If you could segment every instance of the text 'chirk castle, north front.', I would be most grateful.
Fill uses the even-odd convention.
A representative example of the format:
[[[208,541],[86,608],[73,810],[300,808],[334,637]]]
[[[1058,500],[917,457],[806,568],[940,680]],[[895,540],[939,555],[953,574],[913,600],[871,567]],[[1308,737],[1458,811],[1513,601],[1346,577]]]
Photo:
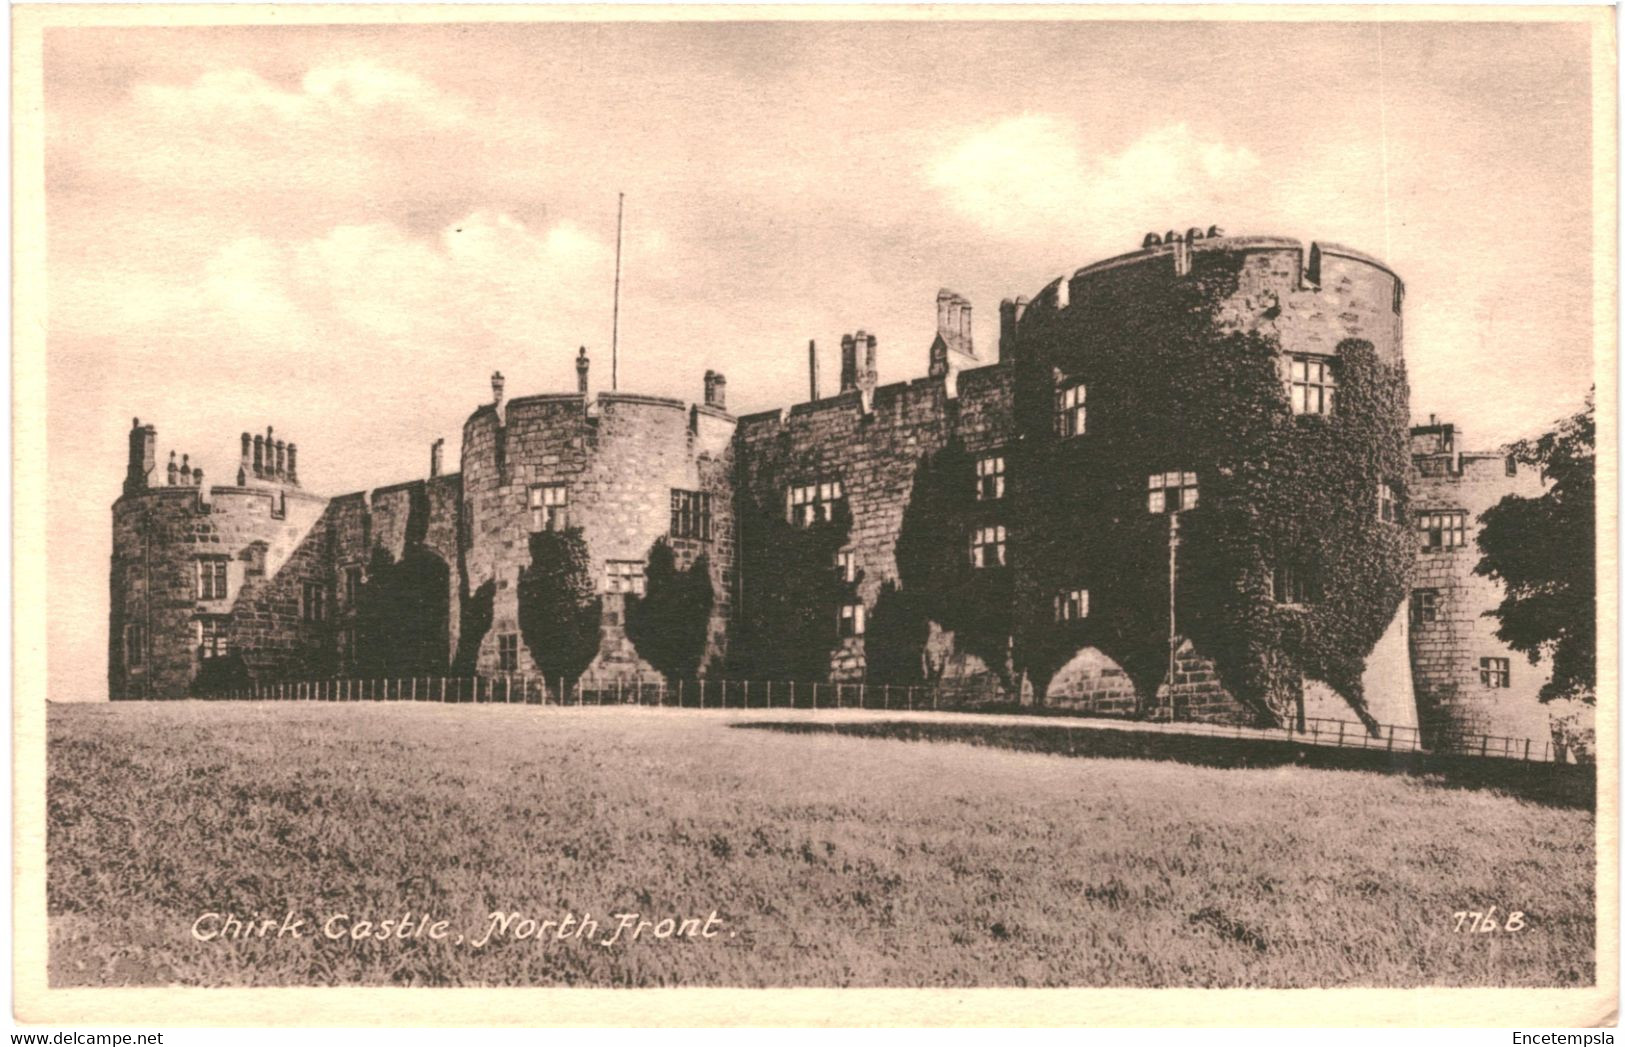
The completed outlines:
[[[1095,713],[1274,723],[1305,715],[1453,732],[1537,735],[1542,671],[1504,647],[1484,613],[1500,600],[1495,584],[1475,576],[1477,515],[1507,493],[1540,494],[1541,478],[1501,453],[1470,453],[1453,424],[1411,425],[1401,334],[1405,285],[1382,261],[1333,244],[1191,232],[1147,237],[1142,250],[1087,266],[1027,297],[1001,302],[997,357],[973,344],[970,302],[943,290],[924,378],[880,384],[877,336],[861,331],[842,337],[840,389],[819,396],[815,359],[807,402],[739,418],[728,412],[724,376],[706,371],[701,403],[590,389],[585,349],[575,392],[509,397],[502,375],[464,424],[459,472],[445,472],[438,440],[425,479],[324,499],[302,488],[296,446],[271,430],[242,435],[237,475],[209,484],[187,457],[160,466],[154,425],[133,424],[124,492],[113,506],[109,679],[113,699],[178,697],[255,682],[364,675],[535,674],[557,664],[564,633],[530,605],[544,577],[535,535],[571,534],[591,581],[595,634],[576,671],[586,677],[656,678],[670,666],[629,623],[667,577],[701,594],[687,623],[695,675],[951,684],[977,680],[1019,699]]]

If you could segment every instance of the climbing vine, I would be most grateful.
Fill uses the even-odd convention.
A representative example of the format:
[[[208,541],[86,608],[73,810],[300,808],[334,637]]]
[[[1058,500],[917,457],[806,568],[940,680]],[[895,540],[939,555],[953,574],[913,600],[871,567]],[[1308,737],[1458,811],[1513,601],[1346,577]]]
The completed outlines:
[[[1180,514],[1177,631],[1216,663],[1222,685],[1268,721],[1291,714],[1307,677],[1328,682],[1364,714],[1361,680],[1365,658],[1387,627],[1407,589],[1413,539],[1407,527],[1379,517],[1378,484],[1389,484],[1402,521],[1406,502],[1408,401],[1403,366],[1381,362],[1370,342],[1350,337],[1336,345],[1337,395],[1331,414],[1295,416],[1288,401],[1287,356],[1268,322],[1255,331],[1226,330],[1214,309],[1235,296],[1242,255],[1210,251],[1196,256],[1189,276],[1132,265],[1077,283],[1068,309],[1036,305],[1023,322],[1017,356],[1016,415],[1023,441],[1010,466],[1015,503],[1026,510],[1011,526],[1019,577],[1015,660],[1041,695],[1056,671],[1080,648],[1093,645],[1122,666],[1143,698],[1154,694],[1166,672],[1168,653],[1169,520],[1147,510],[1148,476],[1171,470],[1198,474],[1199,508]],[[1086,434],[1061,440],[1051,435],[1056,387],[1071,380],[1086,383],[1088,412]],[[1275,571],[1285,564],[1309,578],[1310,597],[1298,604],[1276,601]],[[1055,594],[1077,588],[1091,593],[1087,619],[1056,623]]]

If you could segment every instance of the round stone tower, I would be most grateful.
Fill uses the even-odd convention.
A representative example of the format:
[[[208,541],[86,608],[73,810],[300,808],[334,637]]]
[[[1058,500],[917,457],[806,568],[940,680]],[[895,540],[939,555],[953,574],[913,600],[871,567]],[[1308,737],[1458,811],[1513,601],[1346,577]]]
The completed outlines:
[[[1143,250],[1092,265],[1047,286],[1028,306],[1007,305],[1007,352],[1013,357],[1016,443],[1010,481],[1021,512],[1009,535],[1017,596],[1014,657],[1041,699],[1077,667],[1143,713],[1275,723],[1307,715],[1410,725],[1415,722],[1402,610],[1414,550],[1405,525],[1408,399],[1402,352],[1403,283],[1383,262],[1343,247],[1267,237],[1225,237],[1217,229],[1147,237]]]
[[[602,616],[600,648],[585,674],[594,678],[658,679],[653,667],[637,653],[624,630],[627,598],[644,592],[646,569],[657,541],[669,547],[678,570],[689,570],[704,556],[713,600],[702,666],[721,658],[725,648],[735,558],[731,478],[734,419],[726,410],[724,376],[707,372],[704,402],[691,406],[678,400],[616,392],[586,396],[586,357],[579,357],[580,391],[507,399],[501,374],[493,377],[493,400],[473,413],[464,425],[462,459],[462,555],[469,594],[491,591],[490,625],[479,642],[473,666],[483,674],[540,672],[535,646],[548,639],[522,627],[521,582],[532,565],[532,534],[580,530]]]

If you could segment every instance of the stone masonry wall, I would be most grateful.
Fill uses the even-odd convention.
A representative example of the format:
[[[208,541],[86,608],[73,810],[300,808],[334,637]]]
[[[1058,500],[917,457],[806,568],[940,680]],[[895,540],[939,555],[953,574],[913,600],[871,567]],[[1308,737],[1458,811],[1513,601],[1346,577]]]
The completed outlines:
[[[302,605],[305,582],[329,583],[327,530],[321,521],[327,501],[294,489],[212,487],[207,491],[180,486],[155,488],[125,495],[114,505],[108,690],[112,698],[172,698],[186,695],[200,668],[200,617],[226,618],[228,647],[255,679],[275,679],[316,676],[328,671],[325,624],[305,620]],[[225,556],[228,592],[224,599],[199,599],[198,558]],[[140,665],[131,665],[126,648],[129,625],[141,624],[147,638]]]
[[[996,365],[958,372],[958,399],[949,401],[941,376],[876,387],[869,412],[857,391],[796,405],[787,413],[775,411],[740,419],[737,450],[740,494],[768,505],[782,504],[791,485],[840,480],[853,520],[849,543],[861,576],[857,595],[871,613],[884,583],[897,580],[896,546],[916,474],[923,460],[946,446],[956,433],[972,453],[1002,446],[1009,437],[1008,370]],[[865,659],[862,637],[845,638],[831,654],[832,680],[856,680],[864,677]],[[745,579],[744,601],[750,600],[750,579]]]
[[[1412,668],[1424,737],[1431,743],[1444,743],[1452,734],[1483,734],[1533,739],[1538,745],[1548,737],[1548,709],[1537,700],[1538,692],[1551,676],[1546,662],[1536,666],[1495,638],[1496,620],[1484,614],[1498,606],[1503,594],[1500,584],[1473,573],[1481,555],[1476,544],[1480,515],[1506,495],[1539,496],[1544,487],[1537,471],[1519,463],[1509,468],[1504,453],[1418,455],[1412,483],[1411,516],[1432,511],[1465,510],[1468,518],[1465,543],[1458,548],[1419,552],[1410,603],[1413,612],[1411,639]],[[1510,669],[1510,687],[1485,687],[1480,678],[1480,658],[1507,658]],[[1432,621],[1417,617],[1423,593],[1433,593],[1436,607]]]

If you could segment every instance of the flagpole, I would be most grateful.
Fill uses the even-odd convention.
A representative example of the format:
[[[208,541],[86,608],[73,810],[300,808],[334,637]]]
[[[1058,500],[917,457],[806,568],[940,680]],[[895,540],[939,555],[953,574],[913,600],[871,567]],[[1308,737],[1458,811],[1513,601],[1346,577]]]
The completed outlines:
[[[622,240],[622,223],[624,208],[624,193],[618,193],[616,258],[612,331],[612,380],[611,385],[612,391],[618,389],[618,317]]]

